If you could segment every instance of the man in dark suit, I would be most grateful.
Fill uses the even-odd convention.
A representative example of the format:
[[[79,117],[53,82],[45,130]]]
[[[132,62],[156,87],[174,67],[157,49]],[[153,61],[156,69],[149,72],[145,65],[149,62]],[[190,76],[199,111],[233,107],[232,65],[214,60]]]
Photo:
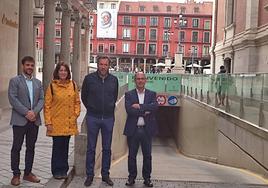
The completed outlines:
[[[146,81],[146,77],[143,72],[139,72],[135,74],[135,81],[136,87],[137,88],[125,93],[125,105],[126,111],[128,115],[127,120],[125,126],[124,133],[127,137],[128,145],[129,149],[128,162],[128,168],[129,174],[128,179],[126,183],[127,186],[131,186],[135,183],[135,179],[137,175],[137,169],[136,158],[139,147],[141,145],[143,156],[143,163],[142,174],[144,181],[145,186],[150,187],[154,187],[150,179],[151,178],[152,164],[152,158],[151,154],[152,146],[152,138],[157,132],[157,124],[156,120],[155,113],[158,107],[156,99],[156,93],[145,88]]]
[[[13,131],[13,143],[11,151],[11,168],[13,172],[13,177],[11,181],[11,185],[18,186],[20,183],[20,175],[21,173],[19,168],[20,156],[20,152],[22,145],[24,141],[24,137],[26,137],[26,146],[25,163],[25,167],[23,179],[32,182],[37,183],[41,181],[32,173],[32,169],[34,158],[35,143],[36,143],[38,133],[39,125],[41,125],[40,112],[42,110],[44,101],[44,95],[42,86],[40,81],[33,77],[33,73],[35,65],[35,62],[33,58],[29,56],[25,56],[22,60],[23,73],[11,79],[9,83],[8,93],[9,101],[12,107],[12,112],[10,124],[12,125]]]

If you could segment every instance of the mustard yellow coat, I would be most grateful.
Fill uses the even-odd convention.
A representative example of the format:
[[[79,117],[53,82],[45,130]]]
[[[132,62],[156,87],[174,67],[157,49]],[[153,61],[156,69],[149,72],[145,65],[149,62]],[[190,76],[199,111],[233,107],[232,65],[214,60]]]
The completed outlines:
[[[45,125],[52,125],[52,131],[47,131],[47,136],[61,136],[76,135],[78,132],[77,123],[77,119],[80,114],[80,99],[76,83],[74,88],[73,81],[68,80],[66,83],[60,83],[59,80],[54,80],[51,82],[53,93],[51,90],[50,84],[46,90],[45,99],[44,111]]]

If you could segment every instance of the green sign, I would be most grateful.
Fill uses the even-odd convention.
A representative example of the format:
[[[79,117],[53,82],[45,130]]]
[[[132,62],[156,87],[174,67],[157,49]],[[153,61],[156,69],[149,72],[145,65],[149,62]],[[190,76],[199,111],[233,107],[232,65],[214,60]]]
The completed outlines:
[[[181,75],[173,74],[146,74],[147,79],[146,88],[154,91],[159,93],[163,92],[172,93],[178,93],[180,92],[181,84]],[[128,86],[129,90],[134,89],[135,87],[134,78],[134,74],[128,74]]]

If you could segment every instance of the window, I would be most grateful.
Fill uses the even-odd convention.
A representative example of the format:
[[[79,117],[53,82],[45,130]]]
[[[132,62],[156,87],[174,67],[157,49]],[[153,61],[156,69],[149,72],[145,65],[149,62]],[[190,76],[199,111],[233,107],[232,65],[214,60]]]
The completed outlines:
[[[234,20],[233,15],[234,17],[234,0],[226,0],[226,10],[227,8],[226,15],[226,19],[225,17],[226,21],[226,25],[227,23],[226,27],[227,26],[231,25],[232,24]]]
[[[104,3],[100,3],[99,5],[99,9],[103,9],[104,7]]]
[[[169,32],[171,31],[165,30],[163,34],[163,39],[164,41],[168,41],[170,39],[170,35],[174,34]]]
[[[198,42],[198,32],[194,31],[192,33],[192,42],[196,42],[194,43]]]
[[[56,29],[55,32],[55,36],[57,37],[61,37],[61,30],[60,29]]]
[[[124,16],[123,19],[123,24],[126,25],[130,25],[131,23],[131,17],[129,16]]]
[[[146,18],[144,17],[138,17],[138,26],[146,26]]]
[[[198,28],[199,26],[199,19],[193,18],[192,21],[192,27],[194,28]]]
[[[145,6],[139,6],[139,10],[140,12],[144,12],[145,10]]]
[[[91,29],[90,32],[90,39],[93,39],[93,29]],[[72,35],[71,34],[71,36],[72,36]]]
[[[204,32],[204,43],[209,43],[210,41],[210,32]]]
[[[129,12],[130,11],[130,7],[131,6],[127,5],[125,7],[126,12]]]
[[[171,12],[171,6],[167,6],[166,8],[167,12]]]
[[[157,31],[156,29],[150,29],[150,40],[156,40],[157,39],[156,35]]]
[[[187,24],[188,22],[186,18],[183,18],[179,20],[179,27],[187,27]]]
[[[130,39],[131,37],[131,32],[129,28],[124,28],[123,31],[123,39]]]
[[[114,44],[110,44],[110,45],[109,49],[110,53],[115,53],[115,45]]]
[[[211,24],[209,23],[212,23],[208,20],[209,21],[204,21],[204,29],[209,29],[207,30],[211,29]]]
[[[164,27],[166,28],[170,28],[171,26],[171,19],[169,18],[164,18]]]
[[[150,26],[158,26],[158,18],[156,17],[150,17]]]
[[[181,7],[181,14],[185,14],[186,12],[186,7]]]
[[[199,13],[199,7],[194,7],[194,13]]]
[[[36,28],[36,35],[38,38],[39,34],[39,28]]]
[[[91,42],[90,45],[90,52],[93,52],[93,46]]]
[[[145,44],[143,43],[138,43],[137,46],[137,54],[144,54]]]
[[[104,45],[103,44],[99,44],[98,47],[98,51],[99,53],[103,53],[104,51]]]
[[[129,43],[123,43],[123,53],[129,53],[129,45],[130,47]]]
[[[153,11],[156,12],[160,11],[159,10],[158,6],[156,5],[153,6]]]
[[[203,46],[203,53],[202,51],[203,56],[209,56],[209,48],[211,47],[207,46]]]
[[[180,42],[184,42],[185,40],[185,31],[180,31],[179,34],[179,40]]]
[[[145,29],[139,29],[138,32],[138,40],[145,40]]]
[[[36,41],[36,49],[39,49],[40,47],[39,43],[40,42]]]
[[[116,4],[114,3],[111,4],[111,9],[116,9]]]
[[[169,48],[167,44],[164,44],[162,50],[162,54],[163,56],[167,56],[168,54],[168,52]]]
[[[156,53],[156,44],[149,44],[149,54],[151,55],[155,55]]]
[[[61,43],[60,42],[56,42],[55,45],[55,53],[58,54],[60,53]]]

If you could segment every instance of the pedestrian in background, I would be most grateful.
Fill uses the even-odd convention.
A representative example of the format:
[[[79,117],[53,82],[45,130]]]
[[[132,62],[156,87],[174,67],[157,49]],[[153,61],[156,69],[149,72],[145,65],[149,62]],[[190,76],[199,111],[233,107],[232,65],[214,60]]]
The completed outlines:
[[[8,94],[9,101],[12,107],[11,123],[13,130],[13,142],[11,152],[11,168],[13,172],[13,177],[11,181],[11,185],[18,186],[20,183],[20,177],[21,173],[19,168],[20,158],[20,152],[22,145],[24,141],[24,137],[26,137],[26,142],[25,165],[24,174],[23,179],[34,183],[38,183],[41,181],[32,172],[33,160],[34,162],[35,145],[38,135],[39,125],[41,125],[40,112],[42,110],[44,101],[44,94],[42,86],[41,81],[33,77],[33,74],[35,66],[35,62],[34,58],[29,56],[25,56],[22,60],[22,74],[15,77],[11,79],[9,83]]]
[[[108,57],[99,57],[98,60],[97,71],[86,76],[83,82],[81,95],[82,101],[85,106],[87,110],[86,120],[87,124],[87,144],[86,167],[86,173],[87,177],[84,183],[85,186],[89,186],[92,184],[94,176],[95,156],[96,147],[99,130],[101,130],[102,146],[102,167],[101,169],[102,181],[106,182],[108,185],[113,186],[113,182],[110,178],[109,173],[111,161],[111,147],[113,130],[114,122],[114,116],[115,104],[117,100],[118,94],[118,79],[114,76],[109,73],[109,69],[111,61]]]
[[[143,159],[142,176],[144,180],[144,185],[147,187],[153,187],[153,183],[151,182],[152,160],[152,154],[151,156],[152,148],[152,137],[158,132],[157,125],[155,114],[158,108],[158,105],[156,99],[156,93],[145,88],[146,80],[146,75],[142,72],[137,72],[134,79],[135,80],[136,88],[132,90],[125,93],[125,106],[127,114],[127,118],[125,126],[124,133],[127,137],[127,141],[129,149],[128,158],[128,169],[129,175],[126,184],[128,186],[134,185],[137,174],[137,159],[136,159],[139,147],[141,145],[143,155]]]
[[[45,120],[45,124],[47,128],[47,136],[51,136],[53,141],[52,152],[51,169],[54,179],[66,179],[69,168],[68,159],[69,146],[70,136],[78,134],[77,119],[80,114],[80,100],[79,95],[78,88],[75,82],[71,79],[71,75],[70,70],[68,65],[62,62],[57,64],[53,74],[53,79],[46,91],[45,99],[44,114]]]

